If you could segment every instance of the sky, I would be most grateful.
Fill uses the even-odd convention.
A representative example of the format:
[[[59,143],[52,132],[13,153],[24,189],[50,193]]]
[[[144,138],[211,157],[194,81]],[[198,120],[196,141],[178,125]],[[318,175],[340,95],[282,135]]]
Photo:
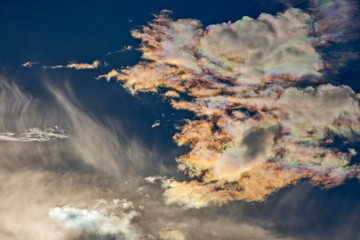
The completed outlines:
[[[358,239],[360,235],[360,188],[359,143],[360,127],[359,40],[360,24],[358,2],[350,0],[277,0],[232,1],[31,1],[0,1],[0,239],[100,240],[158,239],[163,240],[210,239]]]

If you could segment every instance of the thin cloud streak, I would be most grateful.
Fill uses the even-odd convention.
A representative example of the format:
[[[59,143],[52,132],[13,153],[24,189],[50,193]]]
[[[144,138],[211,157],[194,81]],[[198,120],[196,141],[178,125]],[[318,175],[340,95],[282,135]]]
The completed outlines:
[[[45,69],[58,69],[65,68],[79,70],[91,69],[95,69],[101,66],[101,62],[99,60],[95,60],[94,62],[90,64],[88,63],[80,63],[74,62],[68,63],[67,65],[63,65],[45,66],[41,66]]]

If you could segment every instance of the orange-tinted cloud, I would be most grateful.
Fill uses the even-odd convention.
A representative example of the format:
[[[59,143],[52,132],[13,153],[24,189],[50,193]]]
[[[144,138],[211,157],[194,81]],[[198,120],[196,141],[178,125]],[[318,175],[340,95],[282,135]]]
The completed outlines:
[[[297,83],[309,77],[319,80],[324,63],[315,47],[320,38],[310,37],[312,19],[308,14],[298,9],[291,8],[277,15],[262,14],[256,19],[246,17],[234,23],[226,23],[208,26],[204,29],[199,20],[187,19],[174,20],[168,17],[168,12],[163,12],[150,24],[132,32],[134,37],[141,39],[142,43],[140,49],[143,53],[143,60],[136,65],[119,71],[114,70],[99,77],[114,78],[122,82],[124,87],[132,93],[151,91],[156,92],[163,88],[168,90],[165,94],[174,108],[192,111],[196,116],[196,120],[189,120],[173,138],[180,145],[189,145],[193,150],[177,159],[179,168],[187,173],[194,180],[181,182],[171,179],[163,180],[165,202],[198,208],[213,204],[222,204],[231,200],[262,201],[272,192],[306,177],[313,183],[326,188],[342,184],[347,178],[358,177],[360,168],[350,165],[350,161],[355,152],[351,149],[340,149],[333,144],[335,136],[348,139],[353,139],[360,134],[360,108],[357,95],[350,87],[325,84],[315,87],[295,87]]]
[[[97,60],[95,60],[92,64],[84,63],[68,63],[70,64],[66,65],[66,68],[73,68],[77,70],[88,69],[93,69],[98,68],[101,64],[101,62]]]
[[[77,70],[91,69],[95,69],[101,66],[101,62],[98,60],[96,60],[92,62],[94,63],[88,64],[90,63],[82,63],[72,62],[66,65],[62,65],[48,66],[43,66],[44,69],[50,69],[67,68],[71,68]]]

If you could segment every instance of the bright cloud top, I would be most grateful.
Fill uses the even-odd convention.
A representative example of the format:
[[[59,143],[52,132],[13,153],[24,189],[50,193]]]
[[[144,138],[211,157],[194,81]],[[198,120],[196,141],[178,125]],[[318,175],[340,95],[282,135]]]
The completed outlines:
[[[106,239],[123,240],[121,239],[132,240],[145,239],[144,235],[132,225],[132,219],[139,214],[134,208],[133,203],[124,199],[122,200],[116,199],[109,203],[104,200],[99,200],[95,207],[91,209],[81,209],[69,207],[57,207],[49,210],[49,217],[66,228],[77,231],[87,239]]]
[[[330,33],[331,28],[324,28],[325,20],[319,23],[324,30],[322,36],[319,27],[316,37],[313,33],[314,29],[314,17],[298,9],[291,8],[276,15],[262,14],[256,19],[246,17],[234,23],[225,23],[209,26],[204,29],[200,21],[191,19],[174,20],[168,17],[168,12],[164,11],[152,22],[138,30],[132,32],[134,37],[141,39],[142,43],[140,48],[143,53],[143,61],[132,67],[120,70],[113,70],[109,74],[100,76],[109,79],[115,77],[133,94],[150,91],[160,93],[170,100],[173,107],[177,109],[185,109],[194,112],[196,119],[188,121],[173,139],[180,145],[189,145],[193,150],[177,159],[180,169],[186,172],[193,180],[181,182],[171,179],[163,181],[165,201],[170,204],[175,203],[189,207],[203,207],[209,204],[222,204],[232,200],[261,201],[274,191],[307,177],[313,184],[328,188],[342,184],[347,178],[360,177],[358,166],[350,164],[351,158],[357,153],[352,149],[340,149],[333,144],[337,137],[351,141],[360,134],[360,110],[358,97],[352,89],[346,86],[336,86],[328,84],[317,86],[295,87],[306,80],[315,81],[321,77],[326,63],[316,49],[320,45],[326,46],[328,41],[335,41]]]

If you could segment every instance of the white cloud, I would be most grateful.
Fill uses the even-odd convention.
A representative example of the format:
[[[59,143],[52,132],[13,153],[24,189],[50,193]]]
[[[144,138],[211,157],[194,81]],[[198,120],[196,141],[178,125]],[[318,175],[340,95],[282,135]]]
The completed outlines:
[[[136,240],[145,239],[145,235],[134,226],[132,224],[132,219],[139,215],[139,213],[133,209],[133,203],[128,201],[115,199],[111,202],[102,201],[98,202],[94,208],[88,209],[80,209],[66,206],[64,207],[57,207],[49,210],[49,217],[63,227],[77,231],[86,238],[101,240],[111,239],[118,240]]]
[[[3,132],[5,133],[0,132],[0,141],[9,141],[30,142],[44,142],[55,141],[61,139],[65,139],[69,137],[62,129],[60,129],[56,126],[53,128],[49,128],[44,130],[37,128],[31,128],[26,130],[25,132],[18,134],[13,133],[9,132]]]
[[[46,66],[41,66],[45,69],[55,69],[68,68],[78,70],[91,69],[95,69],[101,66],[101,62],[98,60],[96,60],[92,62],[94,63],[88,64],[90,63],[83,63],[71,62],[66,65],[62,65]]]
[[[34,65],[39,63],[38,62],[34,62],[28,61],[29,62],[24,62],[26,63],[22,64],[23,67],[27,67],[30,68]]]
[[[134,48],[132,46],[128,45],[129,46],[124,46],[122,49],[110,52],[109,52],[106,54],[107,56],[110,55],[124,52],[129,51],[130,51]]]

